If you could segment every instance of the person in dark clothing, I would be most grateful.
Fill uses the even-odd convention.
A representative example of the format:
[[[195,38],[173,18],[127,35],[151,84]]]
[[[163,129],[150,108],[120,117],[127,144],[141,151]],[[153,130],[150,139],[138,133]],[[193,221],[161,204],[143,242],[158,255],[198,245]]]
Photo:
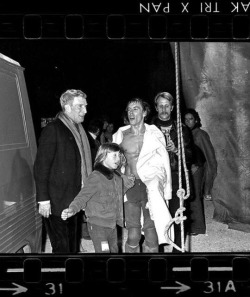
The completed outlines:
[[[214,148],[211,142],[210,138],[208,134],[205,130],[201,129],[201,121],[198,112],[191,108],[185,111],[185,122],[187,126],[191,129],[195,144],[200,148],[204,155],[205,159],[204,169],[204,173],[202,182],[202,186],[203,196],[205,200],[212,200],[212,196],[211,193],[214,181],[216,177],[217,173],[217,162]]]
[[[88,178],[85,185],[80,192],[70,204],[67,208],[63,210],[61,216],[63,220],[66,220],[74,215],[82,209],[86,210],[88,228],[96,253],[118,253],[118,248],[117,225],[124,227],[123,200],[123,196],[128,188],[123,186],[123,181],[121,175],[116,170],[120,165],[122,151],[118,144],[112,143],[106,143],[101,145],[97,153],[94,165],[94,170]]]
[[[88,124],[86,133],[89,141],[91,153],[92,159],[92,164],[94,167],[94,161],[98,150],[100,146],[100,142],[98,139],[98,137],[100,134],[102,123],[97,119],[92,119]]]
[[[102,144],[108,142],[112,142],[112,137],[114,129],[114,123],[109,121],[105,131],[101,133],[100,138],[101,145]]]
[[[90,147],[92,160],[92,168],[94,167],[94,163],[97,152],[100,146],[100,142],[98,139],[102,126],[102,122],[99,120],[95,118],[91,120],[90,121],[87,126],[86,135],[87,135]],[[83,218],[81,235],[83,239],[88,240],[92,239],[91,238],[88,231],[87,224],[87,219],[84,211],[83,213]],[[84,251],[84,248],[81,244],[81,251]]]
[[[184,115],[186,124],[192,132],[194,142],[195,150],[194,162],[191,168],[191,173],[194,189],[194,199],[190,201],[190,230],[191,234],[205,234],[206,232],[205,215],[203,203],[203,195],[210,196],[211,198],[211,191],[213,184],[217,171],[217,163],[213,146],[210,140],[208,133],[200,128],[201,124],[200,118],[198,112],[190,108],[185,111]]]
[[[53,121],[43,128],[34,165],[34,176],[36,184],[37,199],[39,206],[39,213],[44,217],[45,227],[51,243],[53,253],[75,253],[79,251],[80,244],[79,242],[80,238],[78,230],[78,226],[79,222],[76,216],[66,222],[60,218],[62,210],[66,208],[80,191],[84,184],[86,179],[92,170],[92,163],[89,143],[86,134],[82,125],[87,107],[86,94],[79,90],[68,90],[60,96],[60,102],[62,110]]]
[[[107,127],[109,122],[109,116],[108,116],[105,114],[104,114],[99,117],[99,118],[101,122],[101,129],[99,134],[97,138],[97,140],[101,143],[102,143],[101,140],[101,135],[106,132]]]
[[[160,92],[155,96],[154,100],[154,104],[157,112],[156,116],[152,118],[151,123],[157,126],[161,130],[165,137],[166,141],[166,148],[169,154],[171,171],[172,181],[172,199],[169,200],[169,208],[171,216],[174,217],[176,212],[180,206],[179,199],[177,195],[177,191],[179,188],[178,160],[178,144],[177,125],[176,121],[173,120],[171,116],[174,106],[174,100],[171,94],[167,92]],[[182,123],[182,130],[187,168],[190,170],[193,156],[192,141],[189,129]],[[177,246],[181,247],[181,227],[179,223],[174,225],[175,240],[174,242]],[[185,188],[185,177],[183,171],[182,175],[183,185]],[[179,252],[179,250],[173,247],[173,252]],[[184,228],[185,234],[186,237],[186,228]],[[184,221],[184,226],[186,225],[186,221]],[[188,203],[186,199],[184,203]]]

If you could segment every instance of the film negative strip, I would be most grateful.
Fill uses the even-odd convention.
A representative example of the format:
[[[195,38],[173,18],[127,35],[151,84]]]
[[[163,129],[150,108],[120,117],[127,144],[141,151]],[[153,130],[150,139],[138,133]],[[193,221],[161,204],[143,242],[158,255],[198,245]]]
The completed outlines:
[[[1,296],[10,296],[14,295],[27,296],[73,296],[81,296],[86,293],[95,296],[99,294],[113,296],[153,296],[163,296],[250,296],[250,259],[249,254],[214,254],[188,255],[180,254],[167,256],[163,254],[155,255],[146,254],[137,256],[131,255],[117,255],[113,256],[99,255],[73,255],[69,256],[43,255],[29,255],[24,257],[15,255],[7,256],[1,256],[0,287]]]
[[[83,14],[58,14],[42,15],[38,14],[14,15],[4,15],[0,14],[0,39],[18,39],[22,38],[30,40],[38,39],[64,39],[73,40],[78,39],[102,39],[133,40],[133,39],[170,41],[176,40],[181,41],[209,41],[233,41],[249,40],[250,34],[250,19],[249,15],[245,15],[211,14],[212,15],[202,14],[189,15],[181,14],[170,14],[166,15],[162,14],[129,14],[91,14],[87,15]]]
[[[57,255],[50,254],[0,255],[0,296],[81,296],[85,294],[115,296],[246,296],[250,296],[250,253],[215,253],[213,254],[141,254],[101,255],[97,254]],[[136,13],[107,13],[97,14],[75,13],[56,14],[28,13],[17,14],[10,13],[0,14],[0,40],[12,39],[37,40],[84,40],[91,39],[173,41],[248,41],[250,36],[250,21],[248,13],[249,2],[231,1],[226,11],[221,11],[219,6],[220,2],[203,2],[196,8],[191,11],[187,1],[181,2],[178,9],[167,3],[160,2],[156,3],[150,2],[138,3]]]

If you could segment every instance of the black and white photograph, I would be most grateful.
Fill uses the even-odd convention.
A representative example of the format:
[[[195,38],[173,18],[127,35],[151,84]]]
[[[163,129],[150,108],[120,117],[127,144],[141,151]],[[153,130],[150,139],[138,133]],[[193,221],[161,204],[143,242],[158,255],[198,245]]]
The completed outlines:
[[[205,252],[248,252],[250,236],[249,163],[249,107],[248,100],[250,59],[248,54],[250,46],[245,37],[233,40],[230,35],[220,39],[220,31],[206,41],[203,34],[212,34],[215,23],[200,33],[196,25],[191,32],[203,38],[191,38],[183,28],[186,22],[189,4],[178,3],[183,7],[177,16],[172,13],[170,3],[137,2],[133,13],[123,13],[114,5],[112,13],[100,13],[98,8],[90,13],[77,13],[37,14],[1,15],[0,63],[1,67],[1,156],[0,253],[186,253]],[[199,7],[214,15],[219,9],[217,5],[204,4]],[[177,26],[170,17],[177,17],[180,27],[174,31],[170,25]],[[241,12],[236,4],[230,9],[234,12]],[[16,33],[15,28],[21,20],[22,24]],[[177,14],[177,4],[172,12]],[[201,28],[205,19],[201,18]],[[245,35],[241,30],[240,37]],[[240,8],[246,10],[247,5]]]
[[[221,2],[202,2],[196,8],[191,2],[149,2],[141,1],[131,6],[123,4],[107,6],[104,13],[103,5],[84,10],[71,9],[68,14],[63,9],[57,13],[49,13],[49,9],[1,14],[0,67],[1,116],[0,225],[0,253],[144,253],[249,252],[250,232],[249,152],[250,110],[248,101],[250,58],[249,29],[239,30],[249,23],[247,4],[232,2],[227,7],[225,15],[220,13]],[[236,14],[229,31],[227,20],[231,21],[229,13]],[[216,17],[224,18],[227,25],[219,24]],[[194,19],[190,19],[190,8],[195,10]]]
[[[250,48],[249,3],[236,1],[135,1],[85,1],[81,3],[62,3],[57,7],[43,3],[17,7],[9,3],[0,3],[0,258],[0,294],[4,296],[20,295],[25,296],[71,296],[74,289],[81,297],[83,291],[94,295],[107,293],[111,296],[165,295],[206,296],[210,293],[214,296],[249,296],[250,204],[250,106],[249,102],[250,80]]]

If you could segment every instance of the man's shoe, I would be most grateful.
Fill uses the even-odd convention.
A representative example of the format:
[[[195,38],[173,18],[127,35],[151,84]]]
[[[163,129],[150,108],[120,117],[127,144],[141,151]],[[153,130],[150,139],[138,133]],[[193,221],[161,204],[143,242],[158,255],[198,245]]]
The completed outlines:
[[[210,195],[204,195],[204,200],[209,201],[213,200],[212,199],[212,196]]]
[[[192,233],[189,235],[194,236],[200,235],[197,233]]]
[[[196,236],[200,234],[193,232],[192,232],[187,233],[191,236]]]
[[[88,235],[82,235],[82,238],[86,240],[91,240],[91,237]]]

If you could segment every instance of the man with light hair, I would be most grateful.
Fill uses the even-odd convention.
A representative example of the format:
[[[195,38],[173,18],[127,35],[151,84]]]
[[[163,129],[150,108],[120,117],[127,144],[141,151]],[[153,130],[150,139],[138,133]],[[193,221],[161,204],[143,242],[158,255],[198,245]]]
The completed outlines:
[[[168,151],[170,162],[172,181],[172,198],[169,202],[169,209],[172,217],[175,217],[176,213],[180,206],[180,201],[177,192],[179,188],[178,155],[178,143],[177,122],[172,119],[172,114],[174,107],[174,99],[172,95],[168,92],[160,92],[155,96],[154,101],[155,108],[158,114],[152,119],[151,124],[153,124],[159,128],[164,136],[166,141],[166,150]],[[190,133],[188,128],[182,123],[182,132],[186,163],[188,169],[191,169],[191,164],[193,160],[193,154],[192,137]],[[181,249],[181,228],[180,224],[174,224],[175,235],[175,239],[174,243]],[[172,252],[177,253],[181,251],[174,247]],[[184,176],[184,172],[182,172],[182,180],[185,180]],[[185,205],[189,202],[185,201]],[[184,236],[185,239],[186,232]]]
[[[66,221],[61,219],[61,213],[63,209],[67,208],[74,198],[80,191],[83,186],[86,179],[92,170],[92,163],[89,143],[85,132],[81,123],[82,123],[87,112],[87,95],[80,90],[69,89],[60,96],[60,102],[62,110],[56,117],[54,121],[48,124],[42,131],[40,139],[36,158],[34,166],[34,175],[36,184],[37,198],[39,206],[39,212],[44,218],[45,227],[51,243],[53,253],[75,253],[79,251],[80,241],[80,233],[77,229],[79,217],[75,216]]]

